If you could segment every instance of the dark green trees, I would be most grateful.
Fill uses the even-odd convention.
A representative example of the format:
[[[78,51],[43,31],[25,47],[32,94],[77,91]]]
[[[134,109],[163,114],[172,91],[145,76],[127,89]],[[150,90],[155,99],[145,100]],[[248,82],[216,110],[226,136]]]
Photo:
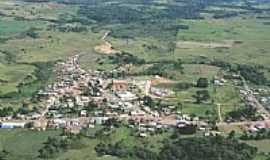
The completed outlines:
[[[183,139],[179,139],[174,142],[170,142],[165,145],[160,154],[159,160],[193,160],[253,160],[258,149],[236,141],[220,137],[210,137],[208,138],[195,138]]]
[[[197,82],[197,87],[202,88],[207,88],[209,84],[208,81],[208,79],[206,78],[199,78]]]

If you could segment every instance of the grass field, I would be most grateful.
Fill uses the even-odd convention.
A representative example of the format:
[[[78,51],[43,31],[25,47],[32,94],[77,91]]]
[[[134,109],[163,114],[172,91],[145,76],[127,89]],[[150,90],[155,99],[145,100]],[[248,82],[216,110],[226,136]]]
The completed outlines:
[[[267,57],[267,50],[269,50],[269,36],[270,27],[263,24],[264,20],[260,20],[253,17],[235,17],[237,18],[223,19],[214,20],[212,19],[201,20],[181,21],[185,24],[189,25],[190,29],[186,31],[182,31],[178,32],[178,41],[190,41],[208,43],[223,43],[227,41],[238,41],[242,43],[236,43],[231,46],[233,47],[200,48],[196,47],[188,49],[177,48],[175,52],[176,56],[180,56],[184,58],[191,56],[204,56],[209,58],[213,58],[225,60],[230,62],[250,64],[260,64],[264,65],[268,63],[268,60],[264,58]]]
[[[86,147],[81,150],[71,150],[57,158],[63,160],[67,158],[69,158],[73,160],[89,159],[90,160],[119,160],[119,158],[108,156],[106,156],[98,157],[95,151],[94,152],[94,147],[101,141],[106,142],[104,143],[109,143],[113,144],[119,141],[123,140],[125,146],[130,147],[130,148],[134,146],[143,146],[153,151],[158,152],[160,148],[161,146],[162,148],[162,140],[171,135],[169,134],[171,133],[164,133],[159,135],[149,136],[147,138],[143,139],[136,137],[134,132],[132,129],[124,127],[119,127],[121,128],[114,129],[114,130],[111,135],[107,137],[103,137],[102,140],[92,139],[85,139],[84,141],[86,145]],[[124,159],[127,160],[131,158],[129,158]]]
[[[8,0],[2,0],[0,3],[0,9],[2,13],[8,16],[11,16],[20,17],[31,20],[38,19],[57,20],[63,16],[70,16],[75,14],[77,10],[77,6],[70,6],[54,3],[40,3],[42,4],[34,3],[22,3],[18,1]]]
[[[179,20],[178,24],[184,24],[189,26],[189,30],[179,30],[176,39],[176,43],[185,43],[189,47],[177,47],[173,53],[169,53],[166,49],[168,44],[164,41],[161,41],[152,37],[137,37],[129,40],[123,39],[110,38],[109,40],[117,50],[123,50],[132,53],[148,60],[171,59],[175,59],[179,58],[186,59],[190,59],[198,57],[206,57],[212,59],[213,58],[235,63],[268,65],[269,60],[264,57],[268,57],[269,43],[270,25],[264,25],[265,20],[257,19],[253,16],[240,16],[235,18],[223,19],[215,19],[193,20]],[[153,45],[157,47],[150,49],[148,49],[142,46],[146,44],[150,46]],[[200,43],[205,47],[198,47]],[[206,47],[209,43],[212,47]]]
[[[0,33],[0,37],[9,37],[16,34],[20,33],[27,30],[28,29],[32,27],[40,26],[46,24],[39,21],[33,21],[17,20],[13,19],[15,18],[10,18],[0,17],[0,29],[1,27]]]
[[[32,160],[37,159],[38,154],[38,150],[42,148],[44,142],[46,142],[46,141],[49,136],[53,137],[58,135],[61,133],[58,131],[49,131],[43,132],[31,131],[23,130],[17,129],[19,130],[0,130],[0,150],[4,149],[9,152],[11,153],[12,157],[9,158],[11,159]]]
[[[194,114],[199,117],[206,118],[212,115],[209,115],[205,114],[209,111],[215,114],[213,115],[216,115],[216,109],[214,105],[200,104],[184,103],[183,108],[183,110],[182,110],[184,114],[190,114],[188,115]]]
[[[254,146],[258,148],[259,152],[269,153],[270,151],[270,140],[255,140],[257,141],[253,140],[255,141],[245,141],[246,143],[252,146]]]
[[[2,84],[0,82],[0,95],[6,94],[12,92],[16,92],[17,90],[17,85],[21,82],[22,82],[24,78],[33,73],[35,69],[35,67],[30,65],[9,65],[1,64],[0,62],[0,78],[2,81],[6,81]]]

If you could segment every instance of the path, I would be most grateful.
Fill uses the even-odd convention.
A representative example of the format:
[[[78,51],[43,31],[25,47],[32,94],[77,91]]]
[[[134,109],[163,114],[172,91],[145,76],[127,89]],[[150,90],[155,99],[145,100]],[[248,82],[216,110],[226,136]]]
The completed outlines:
[[[99,45],[94,48],[96,52],[106,54],[111,54],[120,53],[120,51],[115,50],[110,42],[106,41],[106,39],[111,32],[112,31],[108,31],[102,36],[101,40],[103,41],[102,44]]]

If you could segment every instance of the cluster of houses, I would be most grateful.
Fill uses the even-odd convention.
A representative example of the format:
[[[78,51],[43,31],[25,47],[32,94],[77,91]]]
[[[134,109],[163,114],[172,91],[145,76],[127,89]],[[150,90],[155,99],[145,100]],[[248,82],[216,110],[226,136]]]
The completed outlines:
[[[221,77],[217,76],[215,76],[213,80],[213,84],[217,86],[224,86],[227,82],[227,80]]]
[[[268,120],[270,117],[270,112],[269,114],[270,108],[270,100],[268,96],[263,96],[267,93],[269,96],[270,92],[268,90],[264,89],[250,89],[247,87],[244,88],[246,89],[240,89],[240,94],[242,98],[247,105],[252,106],[257,109],[258,113],[259,114],[266,120]]]
[[[269,121],[265,120],[267,121],[262,121],[254,123],[249,126],[249,131],[254,132],[261,131],[259,130],[266,129],[270,129],[270,121],[268,120]]]
[[[54,72],[56,76],[56,82],[47,86],[45,89],[39,91],[36,97],[40,102],[40,109],[28,115],[20,115],[18,120],[11,117],[6,117],[0,120],[0,128],[9,128],[7,129],[29,127],[40,130],[44,130],[48,128],[64,128],[65,131],[77,134],[84,128],[92,128],[96,125],[110,124],[110,120],[124,121],[128,122],[130,127],[136,127],[140,136],[145,137],[150,133],[165,129],[178,128],[183,128],[191,125],[195,126],[206,134],[213,134],[208,124],[197,117],[192,117],[176,112],[176,106],[171,106],[165,107],[158,111],[152,109],[146,105],[142,97],[147,96],[154,98],[167,98],[174,97],[175,93],[168,89],[157,87],[155,80],[161,77],[157,77],[153,80],[136,80],[129,77],[125,79],[118,79],[110,78],[106,72],[96,71],[86,71],[80,67],[78,61],[80,55],[76,55],[69,58],[64,62],[60,62],[56,64]],[[243,89],[239,91],[245,101],[250,104],[255,105],[254,98],[259,98],[261,104],[270,109],[270,96],[265,96],[266,90],[255,90]],[[263,122],[254,124],[250,126],[250,130],[255,131],[264,128],[270,128],[270,123]],[[214,85],[221,86],[225,85],[228,81],[220,77],[215,77],[213,81]],[[236,74],[233,78],[240,79]]]
[[[260,89],[257,89],[254,91],[257,98],[258,97],[259,100],[262,105],[269,111],[270,111],[270,89],[258,88]]]
[[[22,128],[26,126],[26,124],[32,123],[31,127],[37,129],[44,130],[47,128],[64,128],[66,131],[74,133],[79,133],[82,128],[91,128],[95,126],[104,124],[113,118],[121,121],[133,122],[131,124],[138,127],[142,136],[147,131],[152,132],[161,128],[176,127],[181,127],[194,123],[194,119],[190,118],[186,115],[179,118],[174,111],[174,106],[166,108],[160,111],[156,111],[145,105],[142,99],[142,95],[152,95],[156,97],[168,97],[174,94],[172,91],[153,87],[150,80],[138,81],[126,79],[122,80],[110,78],[106,77],[106,73],[98,71],[86,71],[80,67],[78,63],[79,55],[75,55],[67,59],[67,62],[60,62],[56,64],[54,72],[56,76],[56,82],[39,91],[36,97],[40,102],[41,106],[39,111],[30,114],[23,120],[19,122],[15,122],[5,121],[0,124],[0,128]]]

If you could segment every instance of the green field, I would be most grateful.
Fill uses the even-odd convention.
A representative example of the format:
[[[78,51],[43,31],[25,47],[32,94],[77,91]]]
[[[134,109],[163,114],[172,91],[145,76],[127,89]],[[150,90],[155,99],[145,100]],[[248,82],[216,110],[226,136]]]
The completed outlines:
[[[30,65],[9,65],[1,64],[0,62],[0,76],[2,81],[5,81],[4,84],[0,85],[0,95],[6,94],[12,92],[16,92],[17,90],[17,86],[21,81],[22,83],[23,79],[34,72],[35,67],[34,67]]]
[[[31,22],[27,21],[21,21],[15,20],[11,18],[4,18],[0,17],[0,29],[1,27],[0,34],[2,36],[10,36],[16,34],[17,34],[37,25],[39,25],[39,22],[34,22],[36,21]]]
[[[11,153],[11,155],[10,159],[19,159],[24,160],[37,159],[39,149],[42,148],[43,144],[47,139],[50,135],[52,137],[58,135],[59,135],[60,131],[53,131],[39,132],[35,131],[19,130],[0,130],[0,149],[3,150],[3,149]]]
[[[125,127],[122,127],[117,129],[113,129],[111,134],[108,136],[93,139],[93,138],[82,137],[80,141],[83,145],[83,147],[79,149],[70,149],[66,152],[57,155],[57,159],[62,160],[70,159],[75,160],[87,159],[92,160],[119,160],[120,158],[109,156],[105,156],[99,157],[95,151],[95,146],[101,142],[108,143],[115,143],[119,141],[123,140],[128,147],[139,146],[147,144],[144,146],[156,152],[162,147],[162,140],[170,135],[170,133],[167,133],[150,136],[144,139],[138,139],[138,138],[133,130]],[[39,155],[38,151],[42,148],[48,137],[56,137],[60,135],[61,131],[59,130],[44,131],[40,132],[36,131],[31,131],[16,129],[18,130],[0,130],[0,150],[5,150],[9,152],[10,158],[12,160],[18,159],[25,160],[35,159],[39,159],[37,156]],[[96,128],[87,130],[95,132],[102,128],[98,126]]]
[[[247,141],[245,142],[252,146],[254,146],[258,148],[259,152],[268,153],[270,152],[270,140],[256,140],[251,141]]]

